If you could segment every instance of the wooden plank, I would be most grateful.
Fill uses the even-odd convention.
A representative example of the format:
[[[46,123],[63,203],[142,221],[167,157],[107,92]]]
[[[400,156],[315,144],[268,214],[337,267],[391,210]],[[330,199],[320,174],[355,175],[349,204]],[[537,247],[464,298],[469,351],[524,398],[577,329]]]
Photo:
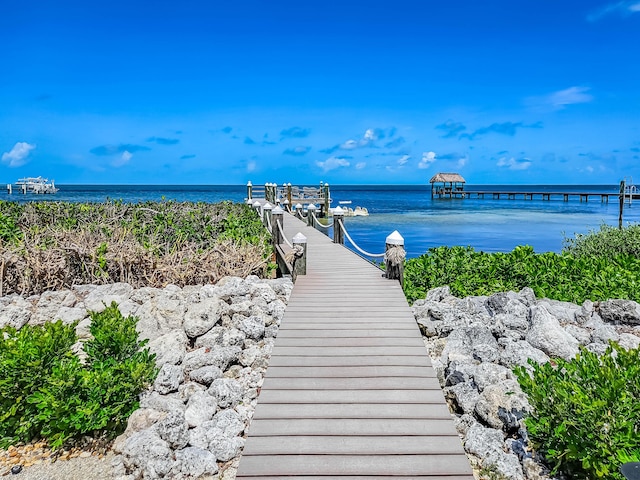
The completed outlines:
[[[305,377],[309,378],[313,377],[356,378],[375,377],[435,377],[435,372],[430,369],[424,368],[424,365],[416,366],[381,365],[351,366],[300,366],[276,366],[270,364],[267,373],[267,377]],[[335,360],[335,358],[330,357],[326,357],[327,363]],[[272,357],[272,362],[277,359]],[[376,361],[375,357],[371,363]],[[406,357],[412,359],[415,357]]]
[[[328,337],[308,337],[288,338],[284,337],[278,339],[278,347],[305,347],[312,346],[323,347],[346,346],[361,347],[384,346],[410,346],[426,349],[422,339],[415,335],[414,336],[401,338],[385,336],[386,337],[367,337],[361,338],[356,336],[347,338],[341,337],[332,338]]]
[[[398,438],[397,436],[325,436],[280,436],[258,437],[253,438],[249,448],[245,450],[244,455],[278,455],[282,454],[303,455],[375,455],[394,454],[398,455],[439,454],[460,454],[461,442],[459,436],[407,436]]]
[[[431,367],[431,363],[427,355],[407,356],[395,356],[383,355],[372,357],[340,357],[282,356],[277,355],[270,358],[267,376],[282,375],[286,373],[275,367],[310,367],[316,370],[301,370],[296,376],[325,377],[351,377],[357,376],[370,377],[387,377],[391,376],[414,377],[436,377],[435,373]],[[322,368],[325,367],[353,367],[350,371],[344,368],[339,373],[332,368]],[[375,371],[354,368],[356,367],[376,367]],[[379,369],[381,367],[403,367],[389,370]],[[423,367],[419,369],[407,369],[407,367]]]
[[[337,419],[342,418],[355,419],[359,418],[366,419],[378,418],[431,419],[443,419],[450,418],[450,413],[447,406],[443,402],[439,404],[404,404],[400,405],[390,404],[294,404],[290,403],[270,404],[258,402],[253,419],[269,419],[322,418]]]
[[[402,347],[322,347],[294,347],[280,346],[276,343],[274,347],[272,355],[303,356],[333,356],[337,355],[342,356],[365,356],[380,355],[401,356],[426,355],[426,348],[424,345],[416,347],[410,347],[406,346]]]
[[[239,475],[329,475],[333,476],[348,475],[374,476],[379,475],[471,475],[471,470],[465,455],[373,455],[369,456],[361,455],[275,455],[273,456],[248,456],[243,458],[240,464]]]
[[[325,328],[311,329],[303,329],[285,328],[281,327],[278,332],[278,342],[281,343],[283,339],[306,338],[403,338],[416,338],[416,333],[413,329],[377,329],[373,330],[369,328],[353,329],[328,330],[325,325],[321,326]]]
[[[362,390],[416,389],[435,390],[441,393],[441,388],[437,379],[432,377],[393,377],[371,378],[327,378],[315,377],[311,378],[299,377],[266,377],[261,389],[278,390]]]
[[[413,403],[442,403],[444,399],[442,391],[413,389],[395,390],[292,390],[279,389],[281,390],[261,390],[259,397],[259,402],[266,403],[304,403],[308,404],[319,403],[323,404],[332,403],[340,404],[345,403],[392,403],[396,404]]]
[[[430,436],[452,436],[459,438],[450,417],[440,419],[419,420],[411,419],[263,419],[254,419],[249,428],[249,436],[280,436],[284,435],[297,436],[335,435],[356,436],[410,436],[415,435]]]
[[[391,476],[383,475],[378,475],[366,477],[358,475],[340,475],[340,480],[364,480],[367,478],[375,478],[375,480],[476,480],[472,474],[462,475],[450,475],[395,475]],[[335,477],[331,475],[306,475],[302,476],[296,475],[259,475],[260,480],[327,480]],[[240,479],[255,478],[254,476],[246,476],[241,473],[234,478]]]

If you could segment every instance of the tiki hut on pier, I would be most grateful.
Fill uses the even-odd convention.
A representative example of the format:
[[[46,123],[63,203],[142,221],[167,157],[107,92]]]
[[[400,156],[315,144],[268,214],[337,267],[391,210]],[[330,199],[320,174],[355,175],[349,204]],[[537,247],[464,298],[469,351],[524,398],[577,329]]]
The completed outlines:
[[[436,197],[441,198],[447,197],[450,198],[465,198],[464,188],[465,180],[459,173],[438,173],[430,179],[431,187],[431,195],[433,199],[435,195]]]

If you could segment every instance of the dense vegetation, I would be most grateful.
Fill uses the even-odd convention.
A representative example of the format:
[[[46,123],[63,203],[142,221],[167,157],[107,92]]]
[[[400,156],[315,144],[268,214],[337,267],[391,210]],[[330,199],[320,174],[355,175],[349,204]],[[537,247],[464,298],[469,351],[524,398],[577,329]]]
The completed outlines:
[[[516,375],[534,410],[525,420],[529,437],[535,449],[553,464],[553,473],[562,472],[575,479],[624,479],[618,470],[622,463],[640,460],[640,358],[640,349],[627,351],[612,343],[604,354],[600,356],[585,349],[572,361],[556,360],[556,366],[549,363],[540,365],[533,363],[534,371],[532,377],[524,367],[515,368]]]
[[[603,226],[600,231],[566,240],[563,254],[547,253],[536,254],[532,247],[520,246],[508,253],[489,253],[479,252],[470,247],[444,247],[432,248],[423,256],[408,260],[405,267],[405,294],[410,302],[423,297],[429,289],[448,284],[453,294],[458,296],[485,295],[508,290],[518,291],[524,287],[531,287],[537,296],[580,303],[587,299],[595,301],[611,298],[624,298],[640,301],[640,226],[634,225],[621,230]]]
[[[162,286],[171,283],[179,285],[213,283],[224,275],[266,274],[270,268],[270,250],[268,234],[251,208],[245,205],[228,202],[215,204],[180,202],[147,202],[136,204],[110,201],[101,203],[35,202],[23,203],[0,201],[0,295],[15,293],[26,295],[40,293],[46,290],[67,288],[75,284],[104,284],[122,281],[137,286]]]
[[[63,325],[61,321],[40,326],[27,325],[18,331],[10,326],[0,330],[0,448],[5,448],[12,444],[44,438],[54,447],[59,447],[69,439],[88,434],[103,434],[111,438],[122,432],[131,413],[138,408],[138,396],[143,389],[153,382],[157,373],[155,358],[144,346],[148,341],[138,341],[135,317],[123,317],[114,303],[100,313],[91,312],[91,339],[84,344],[85,362],[72,352],[72,347],[77,341],[74,325]]]
[[[516,375],[534,410],[525,420],[532,445],[554,468],[554,473],[563,473],[574,479],[592,479],[623,480],[618,468],[622,463],[640,460],[640,350],[627,351],[612,343],[605,354],[600,356],[584,349],[572,362],[558,359],[543,365],[532,364],[535,370],[531,376],[525,368],[515,368]],[[564,240],[564,252],[536,254],[531,247],[521,246],[508,253],[480,253],[469,247],[442,247],[430,249],[424,256],[406,261],[404,287],[409,302],[424,297],[429,289],[448,284],[455,296],[484,295],[531,286],[537,296],[580,303],[587,299],[595,301],[616,298],[640,301],[640,225],[632,225],[621,230],[604,225],[599,230]]]

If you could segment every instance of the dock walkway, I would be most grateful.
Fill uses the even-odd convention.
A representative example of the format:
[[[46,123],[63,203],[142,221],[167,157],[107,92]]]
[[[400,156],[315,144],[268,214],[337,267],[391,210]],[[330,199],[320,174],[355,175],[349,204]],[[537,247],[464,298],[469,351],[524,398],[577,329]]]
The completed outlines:
[[[384,278],[381,271],[343,246],[335,244],[325,235],[290,215],[284,214],[284,229],[287,239],[301,231],[308,240],[307,275],[298,276],[280,327],[236,477],[240,479],[280,479],[374,478],[452,480],[472,480],[473,476],[415,321],[398,282]]]

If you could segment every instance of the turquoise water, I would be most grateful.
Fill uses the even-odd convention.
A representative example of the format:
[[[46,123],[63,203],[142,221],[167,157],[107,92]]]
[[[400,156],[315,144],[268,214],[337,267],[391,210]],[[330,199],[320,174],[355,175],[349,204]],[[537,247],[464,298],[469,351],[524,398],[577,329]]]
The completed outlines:
[[[588,202],[580,202],[577,196],[565,203],[561,197],[552,196],[550,201],[501,198],[497,201],[491,198],[431,199],[430,186],[424,185],[404,186],[357,186],[331,185],[333,206],[337,206],[339,201],[351,201],[350,207],[362,206],[369,210],[369,217],[349,217],[345,219],[347,230],[360,247],[371,253],[381,253],[384,249],[384,240],[389,233],[398,230],[404,237],[408,256],[415,257],[425,252],[428,248],[441,245],[468,245],[483,251],[509,251],[519,244],[530,244],[537,251],[561,251],[563,237],[598,229],[602,223],[618,225],[619,201],[612,196],[609,203],[601,203],[600,197],[591,197]],[[60,191],[55,195],[41,196],[0,193],[0,199],[19,201],[41,200],[56,201],[98,202],[110,199],[129,202],[170,200],[215,202],[226,200],[243,202],[246,194],[246,186],[96,185],[59,185]],[[618,193],[617,185],[575,186],[548,185],[540,186],[479,186],[467,185],[466,191],[509,191]],[[640,221],[640,202],[625,207],[624,218],[625,223]]]

